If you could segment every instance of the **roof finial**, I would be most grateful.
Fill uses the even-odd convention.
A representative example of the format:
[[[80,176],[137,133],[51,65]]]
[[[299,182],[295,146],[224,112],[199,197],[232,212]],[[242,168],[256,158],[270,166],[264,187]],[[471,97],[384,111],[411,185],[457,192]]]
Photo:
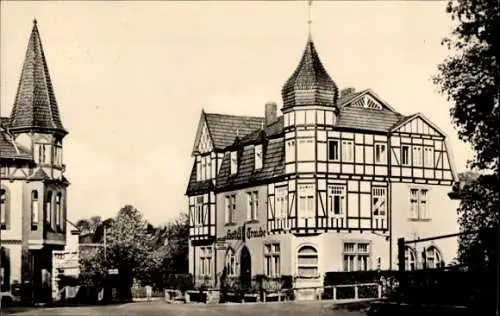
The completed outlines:
[[[312,1],[314,0],[308,0],[308,22],[307,20],[308,26],[308,39],[311,40],[311,33],[312,17],[311,18],[312,12]]]
[[[33,20],[33,24],[36,25],[37,25],[37,21],[36,16]]]
[[[236,132],[237,135],[235,136],[239,137],[239,130],[237,127]]]

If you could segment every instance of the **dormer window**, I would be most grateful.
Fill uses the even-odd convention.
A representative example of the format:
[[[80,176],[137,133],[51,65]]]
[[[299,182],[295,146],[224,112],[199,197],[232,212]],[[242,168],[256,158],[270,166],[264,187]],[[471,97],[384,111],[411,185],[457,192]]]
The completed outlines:
[[[231,151],[230,163],[231,175],[233,175],[237,173],[237,169],[238,165],[237,160],[237,153],[238,152],[234,151],[232,153]]]
[[[257,170],[262,169],[263,165],[263,156],[262,145],[256,145],[255,148],[255,170]]]

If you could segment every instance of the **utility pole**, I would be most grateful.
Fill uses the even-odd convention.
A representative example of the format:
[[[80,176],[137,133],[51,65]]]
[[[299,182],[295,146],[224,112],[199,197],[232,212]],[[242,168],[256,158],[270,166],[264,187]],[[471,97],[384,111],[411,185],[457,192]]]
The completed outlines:
[[[104,254],[105,260],[107,263],[107,228],[106,226],[102,227],[104,228]]]

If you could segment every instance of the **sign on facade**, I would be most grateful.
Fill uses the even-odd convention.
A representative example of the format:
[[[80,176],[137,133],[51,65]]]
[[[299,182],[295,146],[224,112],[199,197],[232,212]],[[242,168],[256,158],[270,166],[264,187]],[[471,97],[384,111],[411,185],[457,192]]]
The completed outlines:
[[[117,275],[119,270],[117,269],[108,269],[108,274],[113,275]]]

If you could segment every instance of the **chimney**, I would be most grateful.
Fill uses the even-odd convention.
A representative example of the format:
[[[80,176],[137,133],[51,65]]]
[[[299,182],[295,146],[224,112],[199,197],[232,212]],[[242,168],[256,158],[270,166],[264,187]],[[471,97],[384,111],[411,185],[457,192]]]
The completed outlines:
[[[354,93],[355,92],[355,88],[351,87],[347,87],[349,88],[345,88],[341,90],[340,94],[340,98],[343,98],[349,95]]]
[[[273,123],[277,120],[277,104],[274,102],[267,102],[265,105],[265,126],[267,126]]]

